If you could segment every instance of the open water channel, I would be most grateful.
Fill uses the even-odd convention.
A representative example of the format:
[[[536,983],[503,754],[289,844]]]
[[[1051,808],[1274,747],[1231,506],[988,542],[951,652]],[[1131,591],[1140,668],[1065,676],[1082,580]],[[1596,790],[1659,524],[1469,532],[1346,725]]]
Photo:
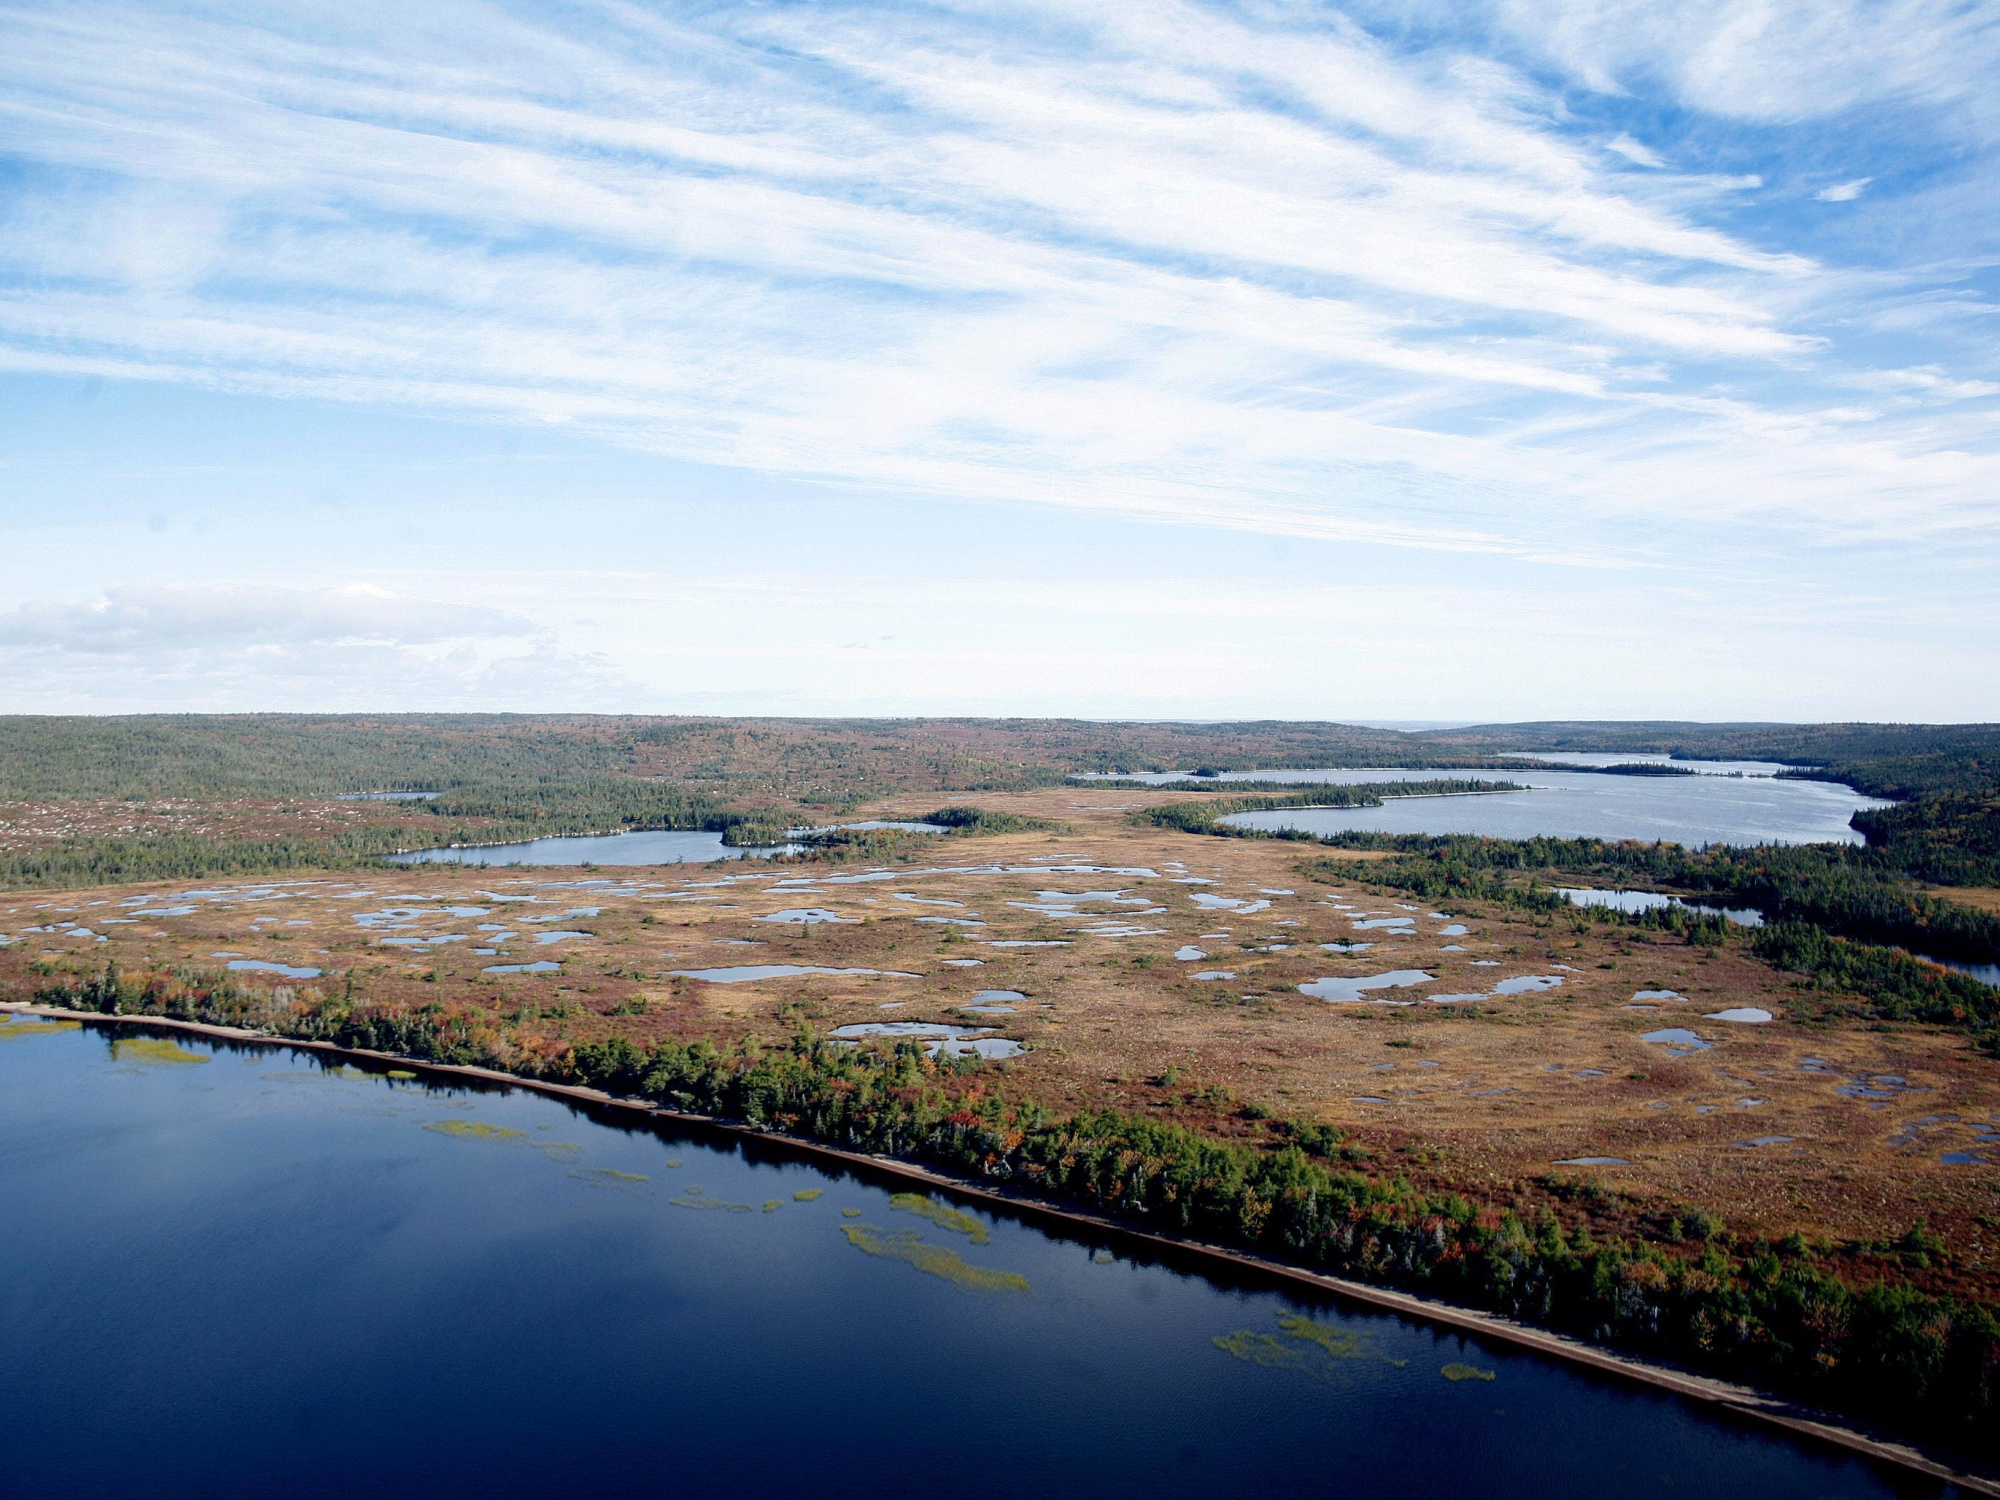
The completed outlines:
[[[1936,1486],[1725,1418],[1681,1399],[1394,1316],[1352,1310],[963,1204],[954,1207],[794,1155],[509,1088],[440,1083],[402,1071],[331,1066],[299,1049],[0,1019],[0,1483],[8,1497],[417,1496],[1073,1496],[1476,1495],[1486,1500],[1572,1495],[1888,1496],[1940,1493]]]

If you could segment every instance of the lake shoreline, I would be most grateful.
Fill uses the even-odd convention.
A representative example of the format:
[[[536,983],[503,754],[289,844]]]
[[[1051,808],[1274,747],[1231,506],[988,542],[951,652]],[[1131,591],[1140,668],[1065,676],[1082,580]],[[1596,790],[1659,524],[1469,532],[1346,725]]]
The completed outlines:
[[[1195,1260],[1223,1265],[1432,1324],[1457,1329],[1688,1398],[1755,1423],[1957,1485],[1971,1493],[2000,1496],[2000,1482],[1964,1472],[1909,1445],[1853,1427],[1795,1403],[1742,1386],[1606,1350],[1577,1339],[1411,1293],[1327,1275],[1256,1254],[1183,1237],[1013,1193],[896,1158],[863,1153],[704,1115],[677,1111],[587,1087],[536,1080],[485,1067],[443,1063],[252,1030],[156,1016],[116,1016],[19,1001],[0,1001],[0,1011],[115,1026],[152,1027],[271,1047],[287,1047],[396,1065],[421,1073],[472,1079],[714,1131],[912,1182],[1004,1208],[1015,1214],[1163,1247]]]

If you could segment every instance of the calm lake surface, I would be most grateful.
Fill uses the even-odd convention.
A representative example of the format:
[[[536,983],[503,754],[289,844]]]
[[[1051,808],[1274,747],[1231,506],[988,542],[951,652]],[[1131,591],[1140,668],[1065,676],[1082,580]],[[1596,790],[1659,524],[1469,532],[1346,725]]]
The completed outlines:
[[[1253,1283],[1229,1284],[975,1210],[957,1225],[892,1204],[892,1188],[714,1137],[635,1127],[521,1090],[437,1086],[322,1063],[310,1053],[75,1027],[0,1040],[0,1465],[11,1500],[35,1497],[674,1495],[1256,1496],[1477,1494],[1483,1500],[1573,1495],[1889,1496],[1940,1492],[1861,1462],[1721,1420],[1677,1399],[1398,1319],[1315,1305]]]
[[[571,866],[587,863],[622,866],[662,865],[764,856],[788,851],[784,848],[729,847],[723,843],[720,831],[655,830],[595,836],[554,837],[501,845],[423,850],[389,857],[391,863],[451,863],[504,866],[509,864]]]
[[[1559,771],[1482,771],[1377,769],[1243,773],[1229,778],[1344,785],[1387,780],[1490,779],[1530,786],[1530,792],[1393,800],[1375,808],[1278,809],[1241,814],[1223,821],[1244,827],[1297,829],[1322,834],[1354,830],[1393,833],[1472,834],[1512,839],[1542,836],[1674,841],[1685,846],[1865,842],[1847,823],[1855,811],[1891,805],[1839,784],[1745,775],[1625,776]]]

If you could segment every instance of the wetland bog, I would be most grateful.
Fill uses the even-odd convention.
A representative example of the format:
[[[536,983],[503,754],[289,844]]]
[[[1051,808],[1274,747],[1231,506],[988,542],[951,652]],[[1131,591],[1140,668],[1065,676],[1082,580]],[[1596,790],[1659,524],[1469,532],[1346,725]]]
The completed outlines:
[[[1407,903],[1357,881],[1303,873],[1299,846],[1138,828],[1081,787],[981,799],[1063,829],[921,844],[886,863],[795,860],[596,872],[443,866],[0,897],[0,988],[26,999],[53,974],[87,977],[113,959],[126,976],[237,963],[283,965],[229,977],[294,996],[355,989],[390,1005],[453,1007],[474,1028],[526,1027],[547,1045],[704,1039],[719,1045],[883,1021],[949,1028],[962,1011],[982,1024],[979,1052],[1005,1052],[1006,1087],[1060,1110],[1117,1108],[1241,1140],[1268,1139],[1273,1121],[1298,1119],[1345,1130],[1379,1167],[1509,1202],[1550,1202],[1549,1162],[1617,1156],[1600,1171],[1629,1205],[1691,1203],[1751,1232],[1891,1237],[1921,1219],[1962,1249],[1951,1276],[1984,1292],[2000,1282],[1986,1245],[2000,1166],[1980,1126],[2000,1119],[1997,1070],[1947,1029],[1843,1022],[1736,941],[1711,949],[1639,929],[1474,903]],[[1781,1164],[1732,1149],[1749,1126],[1800,1143]],[[1844,1083],[1878,1074],[1909,1079],[1909,1091],[1878,1099],[1842,1092]],[[1680,1056],[1643,1041],[1643,1034],[1678,1026],[1699,1032],[1703,1047]],[[894,799],[865,809],[882,820],[908,820],[924,806]],[[1010,1011],[978,1010],[1002,989],[1035,999]],[[808,880],[820,921],[787,920]],[[1705,1019],[1729,1011],[1769,1013],[1755,1026]],[[977,930],[922,921],[940,911],[986,924]],[[533,934],[560,926],[564,940],[547,947]],[[1953,1116],[1906,1133],[1910,1119]]]

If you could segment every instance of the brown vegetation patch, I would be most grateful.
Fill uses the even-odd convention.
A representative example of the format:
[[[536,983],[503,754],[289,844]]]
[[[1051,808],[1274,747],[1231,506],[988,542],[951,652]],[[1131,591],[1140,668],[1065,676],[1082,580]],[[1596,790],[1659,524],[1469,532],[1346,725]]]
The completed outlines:
[[[45,976],[99,972],[110,957],[134,976],[172,966],[220,971],[218,952],[326,970],[317,981],[238,973],[239,983],[464,1007],[557,1044],[613,1037],[718,1041],[892,1019],[983,1026],[1030,1049],[999,1071],[1000,1086],[1062,1110],[1114,1106],[1244,1139],[1278,1139],[1285,1120],[1340,1126],[1373,1166],[1501,1206],[1560,1202],[1591,1181],[1599,1217],[1659,1220],[1696,1207],[1745,1231],[1886,1240],[1925,1220],[1950,1249],[1932,1280],[1995,1291],[2000,1166],[1946,1165],[1939,1157],[1969,1148],[1975,1122],[2000,1122],[2000,1066],[1946,1030],[1845,1020],[1732,941],[1713,949],[1596,919],[1475,905],[1430,905],[1352,882],[1306,877],[1307,852],[1284,841],[1204,837],[1131,826],[1127,812],[1164,794],[1054,787],[962,799],[1064,828],[973,839],[912,836],[882,858],[585,871],[436,867],[198,884],[226,896],[179,898],[166,886],[0,896],[0,993],[28,999]],[[675,977],[677,972],[752,963],[915,971],[920,980],[814,974],[730,985]],[[1435,980],[1338,1005],[1301,994],[1300,983],[1420,969]],[[1561,986],[1446,1006],[1424,996],[1491,992],[1497,979],[1560,976]],[[1669,1026],[1693,1030],[1713,1045],[1680,1057],[1642,1035]],[[755,920],[783,908],[817,908],[848,920],[804,927]],[[967,1013],[979,990],[1019,990],[1012,1015]],[[939,800],[907,795],[865,807],[862,816],[911,816]],[[126,899],[142,893],[195,912],[128,919]],[[1704,1014],[1745,1005],[1775,1013],[1768,1026],[1712,1021]],[[426,913],[404,925],[360,926],[355,917],[396,907]],[[557,974],[487,975],[486,967],[558,958]],[[1372,914],[1412,919],[1411,935],[1355,926]],[[1037,898],[1048,891],[1120,896],[1065,904]],[[590,936],[539,946],[533,934],[567,928]],[[1624,1157],[1625,1166],[1560,1167],[1581,1156]],[[1639,990],[1673,990],[1685,999],[1634,1001]],[[1339,940],[1374,944],[1352,955],[1320,947]],[[1469,930],[1446,936],[1440,911]],[[425,946],[384,939],[459,937]]]

